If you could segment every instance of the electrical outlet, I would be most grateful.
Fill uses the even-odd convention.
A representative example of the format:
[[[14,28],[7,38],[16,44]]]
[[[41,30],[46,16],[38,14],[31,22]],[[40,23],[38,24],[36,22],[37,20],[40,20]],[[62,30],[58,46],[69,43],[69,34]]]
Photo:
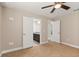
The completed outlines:
[[[9,42],[9,46],[10,44],[11,46],[15,44],[13,42]]]
[[[13,17],[9,17],[9,21],[13,21],[15,19]]]

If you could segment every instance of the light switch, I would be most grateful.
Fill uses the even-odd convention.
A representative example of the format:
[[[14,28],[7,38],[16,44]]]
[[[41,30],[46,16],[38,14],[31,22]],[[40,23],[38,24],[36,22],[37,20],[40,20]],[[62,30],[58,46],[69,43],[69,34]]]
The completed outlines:
[[[10,44],[11,46],[15,44],[13,42],[9,42],[9,46]]]
[[[15,19],[13,17],[9,17],[9,20],[12,21]]]

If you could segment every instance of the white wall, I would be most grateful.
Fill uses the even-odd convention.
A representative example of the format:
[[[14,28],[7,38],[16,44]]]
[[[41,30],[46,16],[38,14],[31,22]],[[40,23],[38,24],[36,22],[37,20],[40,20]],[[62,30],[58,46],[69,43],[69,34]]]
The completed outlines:
[[[42,19],[41,22],[41,39],[40,43],[47,43],[48,41],[48,19]]]
[[[41,31],[42,32],[41,35],[41,40],[42,38],[41,42],[45,42],[49,40],[47,40],[48,38],[48,29],[47,31],[48,27],[47,29],[48,18],[42,16],[36,15],[27,11],[26,9],[26,11],[22,11],[14,9],[8,8],[3,7],[2,10],[3,8],[2,12],[3,11],[2,17],[3,15],[2,24],[2,30],[3,28],[2,33],[3,31],[2,36],[2,49],[3,51],[12,49],[22,47],[22,33],[23,35],[22,31],[22,27],[23,23],[22,25],[23,16],[29,17],[33,17],[37,19],[41,19],[42,22],[41,23],[42,28]],[[11,17],[15,20],[11,21],[9,20],[10,16]],[[29,25],[28,24],[28,26],[29,26]],[[30,36],[29,35],[29,37],[30,37]]]
[[[67,43],[72,45],[79,46],[79,11],[75,12],[71,14],[63,16],[57,19],[60,19],[61,21],[61,42]]]
[[[1,30],[2,28],[1,27],[1,22],[2,24],[1,20],[2,21],[1,15],[2,17],[2,8],[0,6],[0,54],[1,52],[1,39],[2,39],[1,34]]]
[[[33,21],[33,32],[36,33],[34,32],[39,32],[40,34],[41,27],[41,23],[37,23],[41,21],[39,20],[37,21]]]

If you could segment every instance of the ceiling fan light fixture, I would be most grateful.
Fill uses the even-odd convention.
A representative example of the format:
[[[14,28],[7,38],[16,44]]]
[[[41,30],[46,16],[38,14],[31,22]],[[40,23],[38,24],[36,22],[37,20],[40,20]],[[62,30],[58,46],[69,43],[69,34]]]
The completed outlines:
[[[61,4],[56,4],[55,7],[56,9],[61,7]]]

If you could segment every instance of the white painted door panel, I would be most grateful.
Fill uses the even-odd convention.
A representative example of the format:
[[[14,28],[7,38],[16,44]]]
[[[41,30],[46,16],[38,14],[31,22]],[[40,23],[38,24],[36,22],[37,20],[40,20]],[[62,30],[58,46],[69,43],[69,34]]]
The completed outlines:
[[[23,48],[28,48],[33,46],[33,19],[28,17],[23,17]]]
[[[52,22],[52,40],[56,42],[60,42],[60,21],[56,21]]]

